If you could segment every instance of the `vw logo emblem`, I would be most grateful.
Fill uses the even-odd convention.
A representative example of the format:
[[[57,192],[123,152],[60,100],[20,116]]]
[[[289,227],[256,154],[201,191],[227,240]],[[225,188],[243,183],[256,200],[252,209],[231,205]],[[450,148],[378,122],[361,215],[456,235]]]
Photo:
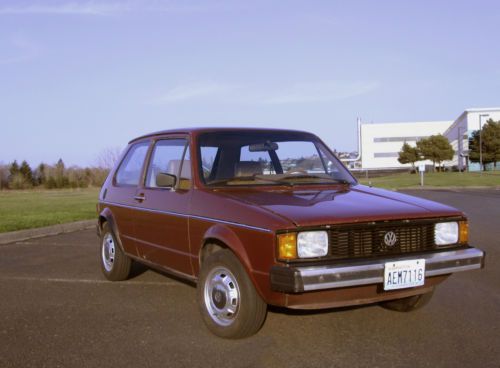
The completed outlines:
[[[215,293],[214,298],[217,303],[220,303],[222,299],[222,294],[218,289]]]
[[[396,243],[397,242],[397,238],[396,234],[392,231],[388,231],[384,236],[384,241],[385,245],[389,247],[393,247]]]

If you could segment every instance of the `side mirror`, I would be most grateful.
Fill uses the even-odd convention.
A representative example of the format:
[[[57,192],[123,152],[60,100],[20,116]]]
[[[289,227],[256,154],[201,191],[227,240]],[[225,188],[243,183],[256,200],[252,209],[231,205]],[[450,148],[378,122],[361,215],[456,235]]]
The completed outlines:
[[[157,187],[166,188],[172,188],[176,185],[177,179],[178,178],[174,175],[166,173],[158,173],[156,176],[156,183]]]

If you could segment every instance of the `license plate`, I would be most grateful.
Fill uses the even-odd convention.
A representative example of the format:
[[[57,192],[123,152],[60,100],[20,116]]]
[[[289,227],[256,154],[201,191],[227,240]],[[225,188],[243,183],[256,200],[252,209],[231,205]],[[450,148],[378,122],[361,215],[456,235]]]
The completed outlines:
[[[420,286],[424,285],[425,279],[425,259],[419,259],[417,260],[410,260],[390,262],[385,263],[384,274],[384,290],[390,290]]]

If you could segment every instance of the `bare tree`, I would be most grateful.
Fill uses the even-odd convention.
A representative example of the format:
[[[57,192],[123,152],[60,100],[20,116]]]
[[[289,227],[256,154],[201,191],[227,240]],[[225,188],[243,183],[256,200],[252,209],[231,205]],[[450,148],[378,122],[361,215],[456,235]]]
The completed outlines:
[[[112,169],[120,157],[121,155],[121,148],[117,147],[112,147],[110,148],[106,148],[101,151],[97,157],[97,167],[108,170]]]

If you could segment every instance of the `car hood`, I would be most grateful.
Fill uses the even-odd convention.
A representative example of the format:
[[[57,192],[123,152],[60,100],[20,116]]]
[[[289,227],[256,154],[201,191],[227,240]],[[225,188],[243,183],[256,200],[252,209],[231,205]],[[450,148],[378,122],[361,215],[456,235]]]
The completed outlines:
[[[295,188],[287,190],[244,190],[218,191],[223,195],[247,204],[260,207],[291,222],[297,226],[315,226],[324,224],[349,223],[371,221],[455,216],[463,216],[461,212],[454,208],[427,200],[391,191],[359,185],[349,187],[340,186],[334,189],[303,189]]]

